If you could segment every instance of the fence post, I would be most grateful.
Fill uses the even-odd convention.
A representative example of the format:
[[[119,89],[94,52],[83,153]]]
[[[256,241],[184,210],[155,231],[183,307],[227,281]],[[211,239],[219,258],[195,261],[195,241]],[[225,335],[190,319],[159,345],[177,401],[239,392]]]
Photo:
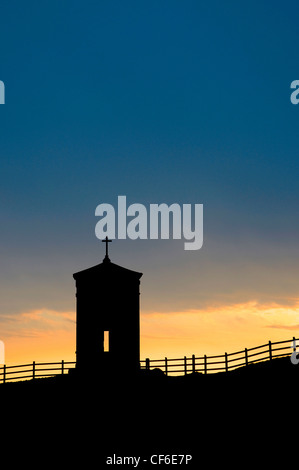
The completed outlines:
[[[207,357],[208,356],[204,355],[204,373],[207,374]]]
[[[296,339],[297,338],[293,337],[293,352],[296,352]]]
[[[225,353],[225,367],[227,373],[228,371],[228,355],[226,351]]]
[[[187,373],[187,359],[185,355],[184,357],[184,366],[185,376]]]
[[[64,360],[62,360],[61,367],[61,373],[63,376],[64,372]]]
[[[269,359],[272,360],[272,354],[271,341],[269,341]]]
[[[32,378],[35,379],[35,361],[33,361],[33,369],[32,374],[33,372]]]
[[[167,357],[165,357],[165,358],[165,371],[166,377],[168,374],[167,359]]]
[[[6,381],[6,366],[4,363],[3,368],[3,383],[7,382]]]
[[[150,359],[148,358],[146,358],[146,370],[150,370]]]
[[[248,365],[248,352],[246,347],[245,349],[245,363],[247,367]]]
[[[192,358],[192,372],[195,373],[196,372],[195,367],[195,356],[193,353]]]

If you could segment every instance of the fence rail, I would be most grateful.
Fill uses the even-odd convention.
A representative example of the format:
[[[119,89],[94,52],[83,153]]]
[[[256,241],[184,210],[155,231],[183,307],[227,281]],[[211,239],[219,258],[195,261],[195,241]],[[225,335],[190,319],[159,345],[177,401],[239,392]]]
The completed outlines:
[[[269,341],[268,343],[258,346],[231,353],[226,352],[222,355],[204,356],[197,357],[194,355],[187,357],[176,359],[171,359],[167,358],[150,360],[149,357],[141,362],[141,369],[151,370],[157,368],[162,369],[166,375],[180,375],[198,372],[206,374],[208,373],[227,372],[234,369],[256,363],[277,358],[286,357],[291,355],[293,351],[296,351],[296,343],[297,339],[294,337],[285,341],[273,342]]]
[[[209,373],[226,372],[241,367],[275,358],[290,356],[296,349],[296,343],[299,339],[293,338],[285,341],[271,342],[255,347],[231,353],[226,352],[222,355],[204,356],[197,357],[194,355],[177,359],[172,358],[156,359],[151,360],[148,358],[144,360],[140,361],[140,368],[148,370],[157,368],[162,369],[166,375],[182,375],[190,373],[200,372],[205,374]],[[69,369],[75,368],[76,362],[61,361],[61,362],[34,363],[18,365],[3,365],[0,369],[0,383],[24,380],[29,380],[37,378],[50,377],[67,373]]]
[[[76,362],[69,362],[62,360],[61,362],[45,363],[38,363],[34,361],[30,364],[14,365],[9,366],[3,365],[0,369],[0,383],[10,382],[14,381],[36,379],[34,378],[52,377],[57,375],[61,375],[65,373],[70,369],[75,367]]]

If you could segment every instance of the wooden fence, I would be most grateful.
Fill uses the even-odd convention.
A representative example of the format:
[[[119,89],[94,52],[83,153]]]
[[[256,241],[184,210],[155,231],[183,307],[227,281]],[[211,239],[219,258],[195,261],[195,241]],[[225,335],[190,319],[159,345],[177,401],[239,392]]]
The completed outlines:
[[[27,380],[44,377],[49,377],[63,374],[68,372],[69,368],[74,368],[76,363],[74,362],[67,362],[62,360],[61,362],[45,363],[38,363],[34,362],[30,364],[16,365],[9,366],[5,365],[0,368],[0,382],[4,383],[7,382],[23,380]]]
[[[206,355],[198,357],[194,356],[177,359],[170,359],[166,357],[160,360],[150,360],[148,358],[141,362],[141,368],[148,370],[156,368],[162,369],[166,375],[174,374],[179,375],[198,372],[206,374],[209,373],[228,372],[230,370],[275,358],[290,356],[296,349],[296,343],[297,339],[294,337],[286,341],[274,342],[269,341],[268,343],[256,347],[250,348],[228,354],[226,351],[223,355],[206,356]]]
[[[299,340],[294,337],[286,341],[274,342],[270,341],[266,344],[232,353],[225,353],[222,355],[206,356],[206,355],[198,357],[194,356],[177,359],[168,358],[151,360],[147,359],[140,361],[140,368],[148,370],[159,368],[167,375],[173,374],[180,375],[191,373],[200,372],[205,374],[210,373],[224,372],[251,364],[276,358],[290,356],[296,349],[296,342]],[[61,362],[45,363],[38,363],[34,362],[30,364],[16,365],[9,366],[5,365],[0,368],[0,383],[23,380],[27,380],[44,377],[49,377],[63,374],[75,367],[76,362],[66,362],[62,360]]]

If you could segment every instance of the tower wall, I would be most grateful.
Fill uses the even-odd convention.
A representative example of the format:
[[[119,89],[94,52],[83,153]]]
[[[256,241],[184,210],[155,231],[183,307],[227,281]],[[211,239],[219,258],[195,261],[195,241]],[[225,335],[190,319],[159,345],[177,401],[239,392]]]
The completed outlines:
[[[140,313],[139,290],[141,274],[121,267],[109,262],[97,266],[75,274],[77,307],[76,328],[76,360],[78,369],[105,368],[132,370],[138,369],[140,361]],[[104,351],[104,331],[109,332],[109,352]]]

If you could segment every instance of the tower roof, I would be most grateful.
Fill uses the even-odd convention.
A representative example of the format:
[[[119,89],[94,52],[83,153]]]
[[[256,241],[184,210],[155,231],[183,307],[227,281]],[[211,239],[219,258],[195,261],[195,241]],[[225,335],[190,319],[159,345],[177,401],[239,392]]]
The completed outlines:
[[[73,278],[76,280],[83,279],[93,278],[98,276],[101,277],[109,276],[128,277],[140,279],[143,273],[140,273],[123,267],[113,263],[109,259],[108,263],[105,259],[102,263],[78,272],[73,274]]]

